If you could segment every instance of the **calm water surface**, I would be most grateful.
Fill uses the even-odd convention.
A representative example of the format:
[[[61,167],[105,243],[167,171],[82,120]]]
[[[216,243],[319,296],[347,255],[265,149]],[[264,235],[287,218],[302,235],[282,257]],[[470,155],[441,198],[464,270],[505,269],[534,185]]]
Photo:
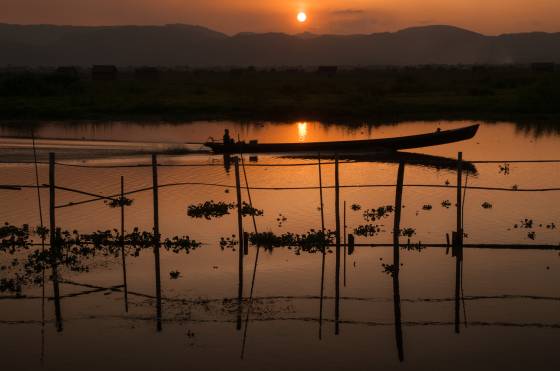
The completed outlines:
[[[292,370],[441,369],[558,369],[560,362],[555,354],[560,335],[560,251],[542,247],[560,244],[560,192],[512,192],[508,190],[560,188],[560,163],[516,163],[512,160],[560,160],[560,137],[557,133],[508,123],[483,123],[476,138],[467,142],[414,151],[405,167],[405,184],[444,186],[438,188],[404,187],[401,228],[414,228],[411,244],[445,244],[447,234],[456,229],[456,164],[436,167],[429,160],[455,159],[461,150],[467,163],[463,179],[469,186],[496,187],[503,191],[469,189],[465,194],[464,223],[466,245],[499,244],[501,249],[466,248],[461,272],[457,272],[456,259],[442,247],[429,247],[419,251],[400,250],[400,273],[393,278],[382,266],[393,262],[393,247],[358,246],[353,254],[342,258],[338,321],[335,312],[335,253],[326,255],[322,322],[319,322],[322,256],[283,248],[259,252],[252,305],[244,303],[238,331],[238,251],[220,248],[220,239],[237,235],[236,212],[214,220],[188,218],[187,206],[210,200],[236,202],[236,189],[189,184],[162,188],[159,193],[161,234],[165,237],[186,235],[204,244],[190,254],[161,251],[163,305],[162,332],[156,330],[155,312],[154,255],[149,250],[126,260],[130,309],[125,313],[122,292],[100,289],[122,285],[121,257],[99,255],[88,261],[89,271],[78,273],[60,269],[62,331],[56,330],[52,283],[47,281],[43,307],[41,284],[24,286],[20,298],[8,291],[0,294],[0,355],[6,369],[93,370],[101,369]],[[77,165],[126,165],[150,163],[146,152],[196,150],[201,146],[184,142],[203,142],[209,137],[220,138],[226,126],[235,137],[270,142],[314,141],[390,137],[465,126],[468,122],[420,122],[351,128],[317,123],[254,124],[208,123],[143,125],[130,123],[78,124],[47,123],[35,127],[40,160],[54,150],[62,163]],[[366,223],[363,211],[395,203],[395,187],[398,165],[392,159],[340,164],[341,207],[345,201],[347,234]],[[265,212],[255,220],[259,231],[303,233],[321,228],[319,189],[289,190],[251,190],[253,205]],[[57,185],[110,196],[120,191],[120,177],[124,175],[126,191],[152,186],[152,173],[149,167],[109,168],[84,168],[57,165]],[[224,169],[222,157],[203,153],[158,156],[160,164],[213,166],[161,167],[158,171],[160,185],[191,182],[235,186],[235,171]],[[34,185],[35,173],[32,164],[4,162],[33,160],[29,132],[13,126],[0,126],[0,184]],[[120,228],[120,212],[99,201],[56,210],[58,226],[83,233]],[[318,187],[318,166],[287,167],[247,166],[250,188]],[[40,225],[36,189],[0,190],[0,222]],[[131,194],[133,205],[126,208],[126,229],[152,230],[152,191]],[[393,214],[376,222],[381,232],[371,237],[355,236],[358,244],[392,244]],[[323,190],[326,229],[335,230],[335,194],[332,188]],[[257,247],[251,245],[244,261],[244,298],[249,296]],[[258,157],[258,165],[316,163],[317,160],[269,155]],[[57,190],[57,205],[86,200],[92,197]],[[334,185],[334,165],[322,167],[323,185]],[[48,222],[48,190],[42,190],[43,216]],[[48,183],[48,166],[39,165],[40,183]],[[0,251],[0,264],[8,266],[15,256]],[[456,273],[463,277],[457,302]],[[512,249],[518,245],[539,245],[539,249]],[[252,220],[244,218],[245,230],[253,232]],[[9,279],[15,270],[6,268],[0,274]],[[499,160],[503,163],[469,163],[483,160]],[[343,187],[376,184],[384,187]],[[170,278],[173,271],[181,272],[178,279]]]

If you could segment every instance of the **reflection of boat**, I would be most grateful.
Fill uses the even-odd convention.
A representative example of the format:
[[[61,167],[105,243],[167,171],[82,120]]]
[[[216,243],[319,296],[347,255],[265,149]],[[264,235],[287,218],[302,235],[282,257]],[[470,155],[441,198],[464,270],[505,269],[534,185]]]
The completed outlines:
[[[255,140],[248,143],[242,142],[225,144],[220,142],[207,142],[205,145],[209,147],[216,153],[271,153],[294,152],[320,152],[353,151],[392,151],[425,147],[453,143],[473,138],[478,131],[479,125],[474,125],[457,129],[438,131],[425,134],[379,139],[346,141],[324,142],[294,143],[259,143]]]
[[[419,166],[431,168],[438,170],[442,169],[455,171],[457,168],[457,159],[439,156],[407,152],[385,152],[361,154],[349,153],[342,153],[337,154],[339,160],[344,161],[390,163],[398,163],[402,162],[408,165]],[[463,160],[462,165],[462,170],[473,175],[477,175],[477,169],[473,163]],[[318,155],[292,155],[288,156],[284,156],[285,158],[308,159],[317,159]],[[328,154],[321,154],[321,158],[325,160],[334,160],[335,156]]]

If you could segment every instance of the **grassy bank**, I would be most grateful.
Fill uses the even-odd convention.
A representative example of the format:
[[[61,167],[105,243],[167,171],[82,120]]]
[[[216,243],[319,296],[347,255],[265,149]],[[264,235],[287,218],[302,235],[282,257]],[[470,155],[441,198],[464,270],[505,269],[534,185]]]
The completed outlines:
[[[133,74],[121,73],[116,81],[92,81],[87,75],[69,76],[35,72],[0,74],[0,119],[110,119],[129,118],[175,120],[220,119],[245,120],[284,120],[363,121],[384,118],[397,119],[403,117],[428,118],[477,118],[510,119],[519,116],[543,118],[559,116],[560,112],[560,72],[533,72],[528,68],[504,68],[453,69],[431,68],[340,71],[331,77],[309,72],[264,72],[260,71],[190,72],[166,71],[154,80],[135,79]]]

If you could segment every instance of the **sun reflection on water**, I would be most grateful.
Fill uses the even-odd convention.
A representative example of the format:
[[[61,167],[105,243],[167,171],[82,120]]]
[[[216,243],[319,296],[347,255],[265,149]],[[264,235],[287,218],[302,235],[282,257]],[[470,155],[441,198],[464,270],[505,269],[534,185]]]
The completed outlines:
[[[297,124],[298,132],[298,138],[299,142],[303,142],[307,139],[308,131],[307,122],[301,122]]]

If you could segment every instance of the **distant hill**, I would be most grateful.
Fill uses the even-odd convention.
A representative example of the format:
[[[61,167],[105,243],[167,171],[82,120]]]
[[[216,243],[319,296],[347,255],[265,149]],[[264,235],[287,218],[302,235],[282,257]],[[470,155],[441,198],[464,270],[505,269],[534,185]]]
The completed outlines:
[[[230,36],[202,27],[186,25],[89,27],[40,25],[18,25],[0,24],[0,66],[43,66],[109,64],[124,66],[146,65],[207,67],[220,66],[287,66],[352,65],[367,66],[382,65],[457,64],[488,64],[550,62],[560,63],[560,33],[530,33],[489,36],[450,26],[431,26],[411,28],[392,33],[379,33],[367,35],[318,35],[306,33],[292,36],[280,33],[246,33]]]

